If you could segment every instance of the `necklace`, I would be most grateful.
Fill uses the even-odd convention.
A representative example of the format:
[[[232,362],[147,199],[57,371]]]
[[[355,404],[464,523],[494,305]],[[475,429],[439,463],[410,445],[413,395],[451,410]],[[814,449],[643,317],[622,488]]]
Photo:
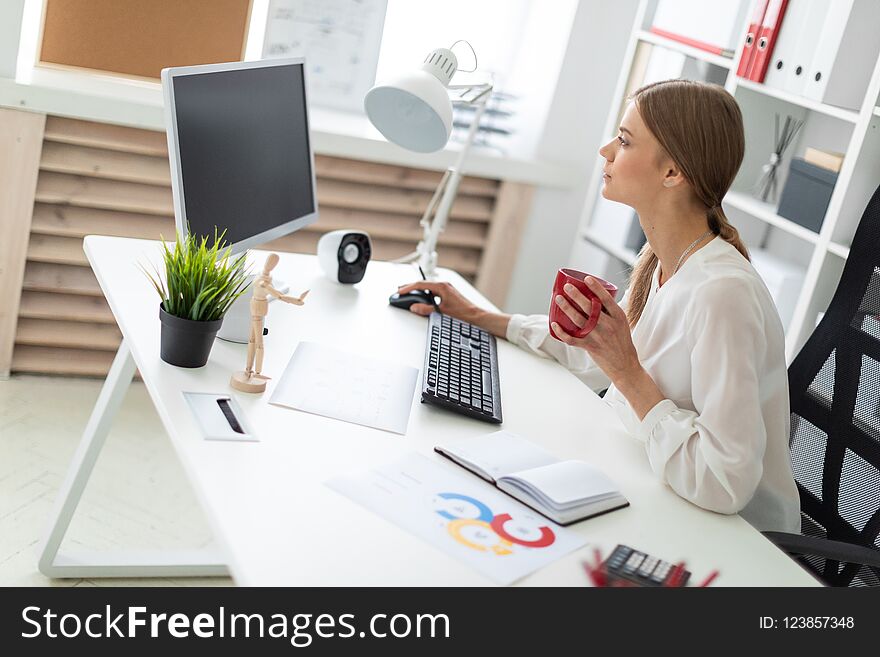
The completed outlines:
[[[714,233],[710,230],[707,231],[690,244],[681,255],[672,273],[669,278],[672,278],[679,269],[683,261],[690,252],[703,240]],[[657,289],[659,290],[660,286],[658,283]]]
[[[703,234],[690,244],[681,255],[670,277],[675,275],[681,265],[683,261],[690,252],[703,240],[714,233],[710,229],[707,232]]]

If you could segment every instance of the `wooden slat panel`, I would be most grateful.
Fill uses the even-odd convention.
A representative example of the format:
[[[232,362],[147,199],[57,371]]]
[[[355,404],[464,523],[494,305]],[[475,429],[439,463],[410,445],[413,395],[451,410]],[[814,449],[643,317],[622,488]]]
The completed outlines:
[[[434,192],[444,173],[405,167],[326,156],[315,155],[316,177],[321,178]],[[463,196],[475,196],[494,197],[498,189],[498,181],[486,178],[464,177],[459,185],[459,194]]]
[[[175,233],[175,226],[172,218],[140,214],[53,204],[35,203],[31,232],[43,235],[53,235],[82,238],[90,234],[108,235],[149,239],[158,239],[162,236],[171,239]]]
[[[107,209],[167,216],[173,216],[173,207],[171,189],[157,186],[106,180],[48,172],[40,172],[37,184],[36,200],[42,202],[69,204],[75,206]]]
[[[88,262],[84,252],[82,239],[44,235],[32,234],[27,252],[27,259],[34,262],[51,263],[67,265],[78,265],[87,266]]]
[[[80,237],[91,234],[113,235],[146,239],[172,238],[175,232],[173,220],[165,217],[52,204],[36,203],[31,228],[34,234]],[[323,234],[336,229],[355,228],[365,230],[377,239],[392,239],[417,242],[423,235],[416,216],[390,215],[365,211],[328,207],[320,210],[320,221],[301,230]],[[483,248],[487,227],[481,223],[451,221],[441,236],[440,244],[476,248]]]
[[[28,291],[23,291],[21,298],[19,317],[24,318],[93,322],[115,325],[115,320],[105,299],[101,297],[96,297]]]
[[[47,141],[43,149],[40,168],[47,171],[155,185],[170,186],[171,182],[167,157],[146,155]],[[353,160],[317,156],[316,161],[316,174],[320,180],[351,182],[363,184],[421,191],[433,192],[442,177],[442,173]],[[498,188],[498,181],[478,178],[463,178],[459,188],[459,196],[476,196],[494,198]]]
[[[70,375],[104,377],[108,374],[114,356],[113,352],[81,349],[69,349],[49,347],[40,347],[25,345],[19,345],[15,351],[12,364],[12,370],[16,372],[61,375]]]
[[[40,175],[38,179],[22,293],[13,369],[19,371],[105,376],[120,339],[118,329],[82,251],[82,238],[91,233],[151,239],[172,238],[175,232],[165,133],[52,117],[46,120]],[[315,253],[318,237],[331,230],[354,228],[365,230],[372,236],[375,260],[390,260],[411,252],[423,233],[418,221],[443,173],[318,155],[315,159],[321,219],[317,223],[265,246],[280,251]],[[468,176],[463,180],[446,230],[439,240],[439,265],[452,268],[471,280],[488,269],[480,266],[487,240],[510,228],[499,220],[503,189],[496,180]],[[505,216],[515,204],[508,189]],[[495,259],[505,249],[494,249]]]
[[[164,131],[154,131],[48,116],[45,134],[46,141],[167,158],[167,139]],[[395,186],[426,191],[434,191],[443,173],[327,156],[315,155],[316,175],[330,179]],[[463,179],[460,186],[460,194],[490,197],[496,195],[498,184],[495,180],[468,176]]]
[[[401,190],[390,187],[383,187],[327,180],[321,180],[317,186],[319,206],[324,207],[328,206],[387,212],[401,214],[421,216],[430,201],[431,193],[409,190]],[[458,197],[454,203],[449,217],[464,220],[487,222],[491,219],[492,205],[491,199],[472,197]]]
[[[26,266],[23,284],[24,290],[73,294],[102,297],[102,292],[95,276],[89,267],[63,265],[38,262],[28,262]]]
[[[46,115],[0,108],[0,377],[6,378],[10,371],[18,312],[20,293],[30,230],[31,217]]]
[[[62,203],[84,207],[89,207],[169,216],[173,216],[173,206],[170,188],[106,180],[41,171],[37,185],[36,200],[41,202]],[[429,193],[323,180],[318,186],[318,206],[367,210],[421,216],[430,199]],[[453,219],[487,222],[491,219],[492,203],[490,199],[463,197],[456,200],[450,214]]]
[[[40,164],[41,170],[62,173],[154,185],[171,186],[169,165],[167,157],[158,157],[51,142],[46,142],[43,147]]]
[[[33,233],[27,252],[28,260],[35,262],[87,266],[88,262],[82,248],[82,239],[78,237],[65,237]],[[480,257],[479,249],[449,245],[449,241],[441,240],[438,252],[440,266],[453,268],[464,274],[475,274],[478,269]],[[303,230],[270,242],[261,248],[315,254],[318,240],[325,230]],[[390,260],[398,258],[414,250],[421,233],[415,230],[413,240],[380,238],[376,233],[371,233],[373,248],[373,258],[380,260]]]
[[[73,348],[116,352],[123,336],[115,325],[82,322],[60,321],[22,318],[19,322],[16,337],[16,344],[38,346]]]
[[[463,274],[473,275],[478,271],[480,251],[451,247],[441,247],[438,251],[438,260],[439,266],[451,268]],[[315,254],[319,234],[300,231],[275,240],[260,247],[260,249]],[[404,256],[415,249],[415,243],[376,239],[372,241],[373,252],[372,257],[376,260],[392,260]]]
[[[51,116],[46,121],[45,140],[140,154],[167,157],[167,140],[165,132],[139,129]]]
[[[356,228],[368,232],[373,239],[389,239],[416,243],[422,238],[423,232],[417,216],[390,215],[365,211],[328,207],[320,209],[320,217],[318,221],[302,230],[316,231],[322,234],[331,230]],[[472,222],[450,221],[440,237],[440,244],[483,249],[487,228],[485,224]]]
[[[466,277],[475,276],[479,269],[480,252],[475,250],[451,248],[441,246],[438,250],[438,266],[452,269]]]

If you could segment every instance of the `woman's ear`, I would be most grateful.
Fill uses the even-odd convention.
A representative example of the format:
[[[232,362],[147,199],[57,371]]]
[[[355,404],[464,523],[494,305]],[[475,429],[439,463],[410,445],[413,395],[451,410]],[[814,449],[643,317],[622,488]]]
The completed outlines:
[[[671,166],[666,169],[662,185],[667,188],[672,188],[685,182],[685,178],[681,171],[676,166]]]

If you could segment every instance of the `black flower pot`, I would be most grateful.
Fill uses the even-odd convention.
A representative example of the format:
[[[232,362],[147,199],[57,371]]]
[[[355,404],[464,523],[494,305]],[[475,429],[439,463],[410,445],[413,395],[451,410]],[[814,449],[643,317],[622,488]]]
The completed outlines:
[[[222,324],[222,318],[209,321],[197,321],[178,317],[168,314],[160,303],[161,339],[160,355],[163,361],[179,367],[195,368],[204,366],[207,362],[215,338]]]

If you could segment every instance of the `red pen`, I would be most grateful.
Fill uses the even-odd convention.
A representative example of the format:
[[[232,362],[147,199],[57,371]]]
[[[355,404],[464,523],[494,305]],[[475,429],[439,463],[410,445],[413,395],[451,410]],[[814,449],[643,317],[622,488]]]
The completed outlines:
[[[702,587],[706,587],[717,578],[719,574],[719,570],[713,570],[707,577],[699,586]]]

